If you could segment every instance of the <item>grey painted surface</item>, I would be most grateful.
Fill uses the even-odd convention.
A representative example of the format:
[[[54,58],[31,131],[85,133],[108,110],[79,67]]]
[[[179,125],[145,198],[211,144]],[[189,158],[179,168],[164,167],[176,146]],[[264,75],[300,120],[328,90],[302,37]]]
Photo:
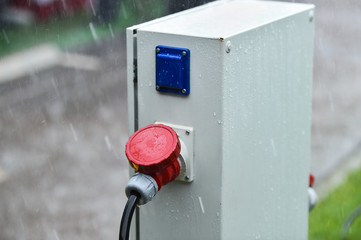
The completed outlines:
[[[138,102],[139,128],[158,121],[194,127],[195,135],[195,180],[190,184],[175,182],[165,186],[152,202],[140,208],[140,239],[256,239],[260,237],[267,239],[284,238],[307,239],[308,219],[307,185],[309,170],[313,33],[313,23],[309,21],[309,12],[313,6],[241,1],[226,1],[204,11],[200,10],[137,28]],[[155,89],[155,49],[157,45],[175,46],[191,49],[191,94],[186,97],[158,93]],[[232,44],[231,52],[227,54],[225,49],[229,40]],[[265,16],[264,9],[279,9]],[[243,23],[251,15],[254,21]],[[198,25],[204,25],[201,31],[196,31]],[[211,22],[212,13],[218,14]],[[131,85],[133,79],[127,79]]]
[[[225,40],[231,42],[234,47],[224,58],[223,69],[225,73],[223,88],[223,130],[222,141],[223,145],[222,184],[222,212],[221,217],[223,239],[307,239],[308,229],[308,213],[307,188],[309,171],[310,151],[312,71],[313,47],[313,31],[314,25],[309,18],[313,7],[309,5],[293,15],[275,21]]]
[[[209,71],[209,66],[204,61],[202,66],[197,65],[205,55],[204,50],[196,46],[207,46],[218,50],[213,50],[208,56],[214,57],[214,54],[220,54],[220,45],[218,40],[199,39],[195,40],[187,37],[138,31],[138,59],[139,79],[138,86],[139,106],[139,128],[158,121],[194,127],[195,141],[195,178],[193,182],[189,184],[177,182],[164,186],[152,202],[141,208],[141,237],[151,239],[184,239],[189,239],[201,237],[211,239],[218,235],[217,227],[213,225],[216,213],[220,213],[220,202],[221,176],[210,169],[218,169],[218,174],[221,167],[220,160],[221,156],[221,144],[215,145],[211,143],[210,139],[216,141],[221,139],[221,130],[218,126],[218,119],[213,117],[214,112],[221,114],[221,106],[218,98],[211,94],[199,95],[195,93],[215,93],[215,89],[220,89],[220,83],[215,82],[215,79],[221,79],[221,72]],[[192,86],[192,94],[185,98],[178,96],[162,95],[155,91],[154,80],[154,53],[156,44],[187,47],[191,50],[192,58],[191,69],[192,67],[191,79],[197,79],[201,75],[206,84],[197,83]],[[211,211],[202,212],[199,197],[202,197]],[[222,64],[220,58],[216,58],[212,61],[218,66]],[[168,229],[165,235],[153,229]],[[213,201],[206,201],[212,197]],[[176,224],[180,221],[185,224]],[[212,121],[204,121],[205,118]],[[201,140],[196,136],[202,136]],[[199,54],[200,50],[204,55]]]

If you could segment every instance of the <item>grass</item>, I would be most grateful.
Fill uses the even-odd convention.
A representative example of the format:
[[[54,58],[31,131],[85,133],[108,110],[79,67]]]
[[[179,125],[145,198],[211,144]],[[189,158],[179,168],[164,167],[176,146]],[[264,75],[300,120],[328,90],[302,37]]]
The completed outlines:
[[[314,210],[310,213],[309,222],[309,240],[333,240],[340,239],[342,226],[344,222],[353,211],[361,205],[361,168],[353,173],[351,173],[345,181],[338,187],[328,195],[325,199],[321,200]],[[347,240],[361,240],[361,216],[359,216],[352,224],[347,234]]]
[[[124,30],[126,27],[164,15],[166,11],[164,8],[161,0],[144,1],[122,0],[119,9],[117,18],[111,25],[97,24],[93,23],[94,19],[94,14],[90,11],[79,12],[71,16],[56,17],[47,22],[38,22],[28,26],[23,26],[15,25],[0,27],[0,57],[36,45],[47,42],[54,43],[64,49],[71,48],[83,44],[92,42],[111,35],[112,33],[116,34]],[[95,39],[91,30],[90,24],[93,24],[97,38]]]

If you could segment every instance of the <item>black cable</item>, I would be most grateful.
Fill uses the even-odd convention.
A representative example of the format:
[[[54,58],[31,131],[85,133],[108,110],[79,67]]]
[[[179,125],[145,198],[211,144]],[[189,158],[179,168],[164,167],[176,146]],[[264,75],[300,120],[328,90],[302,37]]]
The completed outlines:
[[[349,228],[354,220],[361,215],[361,206],[358,207],[358,208],[354,210],[351,214],[346,220],[343,225],[341,233],[341,239],[343,240],[347,240],[347,235],[346,237]]]
[[[119,240],[128,240],[129,238],[129,234],[131,222],[133,214],[138,202],[140,195],[136,192],[132,192],[129,197],[125,207],[124,210],[121,221],[120,225]]]
[[[140,211],[138,206],[135,210],[136,216],[136,240],[140,240]]]

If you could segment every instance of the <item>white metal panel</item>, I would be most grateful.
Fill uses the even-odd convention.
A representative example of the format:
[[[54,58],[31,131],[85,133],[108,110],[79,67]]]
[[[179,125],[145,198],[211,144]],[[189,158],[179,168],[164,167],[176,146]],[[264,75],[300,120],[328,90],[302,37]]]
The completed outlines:
[[[140,239],[307,239],[307,181],[309,154],[310,106],[311,96],[313,23],[308,21],[308,13],[313,9],[311,5],[253,1],[224,1],[211,4],[214,8],[202,7],[142,25],[137,26],[137,41],[138,77],[137,98],[139,114],[139,128],[158,121],[194,127],[194,148],[195,180],[191,183],[173,182],[163,187],[153,201],[140,208]],[[155,90],[155,49],[157,45],[175,46],[190,49],[191,59],[190,75],[191,94],[187,97],[160,93]],[[253,17],[249,23],[238,23],[245,20],[244,15]],[[225,51],[228,41],[232,44],[230,54]],[[192,26],[204,24],[198,32]],[[233,9],[240,14],[230,14],[229,9]],[[208,23],[203,20],[208,18],[216,19]],[[220,21],[219,25],[213,25],[215,20]]]
[[[155,24],[148,24],[142,28],[142,30],[154,32],[210,38],[225,38],[278,20],[310,9],[313,5],[305,4],[293,4],[282,2],[270,2],[250,0],[225,0],[212,3],[183,14],[179,14],[165,21],[159,21]]]
[[[310,131],[313,48],[313,23],[309,21],[309,10],[227,39],[232,45],[230,53],[225,55],[223,69],[225,74],[223,84],[223,116],[222,131],[223,135],[222,194],[222,239],[307,239],[308,219],[308,200],[307,196],[310,154]]]
[[[144,32],[140,29],[138,33],[138,65],[139,71],[138,80],[139,128],[158,121],[194,127],[194,148],[195,180],[191,183],[173,182],[163,187],[153,201],[141,207],[140,216],[140,225],[141,239],[220,239],[220,230],[219,217],[221,209],[221,196],[220,192],[221,186],[221,130],[218,126],[222,118],[221,114],[222,110],[220,95],[222,73],[221,69],[222,63],[221,48],[222,42],[215,40],[190,38],[186,36],[181,36]],[[155,89],[155,45],[164,45],[190,48],[191,54],[191,94],[187,97],[158,93]]]

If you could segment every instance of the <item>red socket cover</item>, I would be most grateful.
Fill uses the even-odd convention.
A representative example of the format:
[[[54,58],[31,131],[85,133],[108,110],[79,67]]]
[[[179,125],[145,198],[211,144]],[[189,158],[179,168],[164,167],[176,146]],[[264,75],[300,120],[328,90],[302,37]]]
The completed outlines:
[[[153,124],[140,129],[131,136],[126,145],[126,155],[131,166],[138,172],[150,175],[154,178],[158,185],[158,190],[160,190],[161,186],[173,181],[179,174],[180,170],[180,166],[177,159],[181,150],[180,142],[176,133],[172,128],[161,124]]]

